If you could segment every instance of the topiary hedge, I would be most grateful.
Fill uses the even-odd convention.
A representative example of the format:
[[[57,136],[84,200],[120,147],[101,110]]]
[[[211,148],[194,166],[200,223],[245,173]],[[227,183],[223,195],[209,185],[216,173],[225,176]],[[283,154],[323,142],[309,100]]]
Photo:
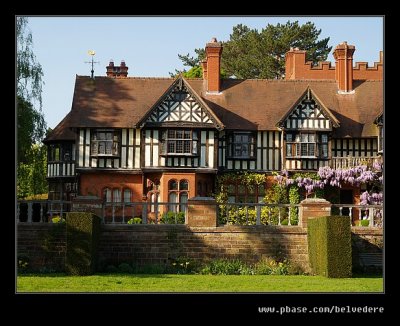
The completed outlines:
[[[328,277],[336,278],[351,277],[352,273],[352,258],[351,235],[351,228],[348,216],[326,216],[324,217],[319,217],[308,220],[308,247],[310,263],[312,269],[314,273]]]
[[[97,262],[97,246],[100,228],[100,219],[99,217],[87,212],[69,212],[66,217],[67,231],[66,272],[71,275],[90,275],[94,273]]]

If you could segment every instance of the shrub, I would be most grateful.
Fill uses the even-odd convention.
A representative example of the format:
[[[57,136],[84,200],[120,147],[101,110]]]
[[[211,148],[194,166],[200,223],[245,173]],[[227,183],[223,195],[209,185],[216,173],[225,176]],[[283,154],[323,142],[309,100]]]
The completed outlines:
[[[133,271],[132,267],[127,263],[121,263],[118,267],[118,271],[122,273],[132,273]]]
[[[220,225],[224,224],[233,225],[256,225],[257,212],[255,207],[245,207],[235,206],[219,205],[218,224]],[[267,225],[271,222],[269,218],[269,207],[261,207],[261,224]]]
[[[235,259],[236,260],[220,259],[210,261],[201,271],[201,274],[225,275],[240,275],[240,271],[243,267],[244,264],[239,260]]]
[[[184,212],[178,212],[168,211],[168,212],[163,214],[160,220],[160,223],[165,224],[184,224],[185,222],[185,216]]]
[[[292,204],[299,204],[300,202],[300,197],[299,188],[296,186],[292,185],[289,190],[289,202]],[[291,224],[293,225],[297,225],[298,223],[298,207],[292,207],[291,210],[290,214],[291,218]]]
[[[116,273],[118,272],[118,268],[116,266],[112,265],[108,265],[105,270],[108,273]]]
[[[307,274],[304,270],[302,266],[297,263],[293,262],[290,262],[288,265],[288,270],[287,268],[288,274],[289,275],[305,275]]]
[[[366,219],[367,220],[360,220],[360,225],[364,227],[368,227],[370,223],[370,221]]]
[[[67,235],[66,268],[66,273],[73,275],[89,275],[94,273],[97,263],[97,247],[100,225],[100,218],[91,213],[83,212],[69,212],[67,215]]]
[[[134,266],[133,271],[136,274],[163,274],[167,271],[166,267],[162,265],[152,264],[150,265],[144,265]]]
[[[52,274],[57,272],[57,270],[53,268],[46,266],[44,266],[39,269],[39,273],[44,274]]]
[[[256,212],[255,208],[251,207],[248,207],[230,206],[228,210],[228,215],[227,219],[226,224],[247,225],[255,225],[256,223]]]
[[[254,268],[251,266],[244,264],[240,266],[239,270],[239,274],[242,275],[254,275],[256,274]]]
[[[62,218],[59,216],[55,216],[51,219],[52,223],[64,223],[66,222],[64,218]]]
[[[288,219],[287,218],[281,221],[281,225],[288,225]]]
[[[47,200],[48,198],[48,193],[44,193],[42,194],[30,195],[25,197],[24,200]]]
[[[29,262],[30,260],[28,256],[23,254],[19,255],[18,254],[17,261],[18,265],[17,268],[19,274],[26,273],[28,272],[29,268]]]
[[[308,220],[308,244],[310,264],[314,273],[329,277],[351,277],[352,267],[351,230],[349,220],[347,216],[326,216]]]
[[[281,262],[279,262],[272,258],[267,258],[263,260],[262,260],[257,263],[256,264],[254,268],[255,269],[255,273],[259,275],[288,275],[289,273],[289,263],[285,260]]]
[[[141,224],[142,222],[142,218],[140,217],[136,217],[129,219],[127,223],[128,224]]]
[[[176,274],[187,274],[194,273],[199,269],[199,265],[198,262],[188,258],[182,257],[178,257],[180,258],[173,259],[171,263],[167,268],[167,272],[169,273]]]
[[[275,183],[272,187],[267,190],[264,200],[266,203],[281,204],[288,203],[289,201],[287,189],[276,184]],[[288,209],[279,207],[268,207],[268,224],[278,225],[279,213],[281,217],[281,221],[288,217]]]

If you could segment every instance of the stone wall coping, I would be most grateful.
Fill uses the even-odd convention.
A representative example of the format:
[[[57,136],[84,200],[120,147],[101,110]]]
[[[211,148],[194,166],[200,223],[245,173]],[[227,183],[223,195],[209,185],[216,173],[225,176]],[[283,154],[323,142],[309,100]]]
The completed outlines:
[[[74,197],[73,201],[86,200],[100,200],[102,199],[96,196],[91,195],[87,195],[85,196],[78,196]]]
[[[161,225],[151,224],[134,224],[130,225],[126,224],[101,224],[101,229],[105,231],[124,231],[128,232],[132,231],[137,232],[151,232],[175,230],[178,231],[184,231],[199,233],[203,232],[220,233],[225,233],[229,232],[236,233],[296,233],[302,234],[307,233],[307,229],[299,226],[274,226],[270,225],[248,226],[227,225],[215,227],[191,227],[182,224],[178,225],[170,224]],[[373,227],[351,226],[351,233],[362,235],[383,235],[383,228]],[[17,224],[17,228],[35,230],[42,230],[58,226],[58,223],[39,223],[35,222],[31,223],[25,222],[21,222]]]
[[[215,198],[211,197],[207,197],[195,196],[197,197],[192,197],[188,199],[188,202],[196,201],[201,202],[205,202],[206,205],[206,202],[211,202],[213,205],[216,201]]]
[[[180,231],[184,231],[196,233],[274,233],[297,234],[307,234],[307,229],[297,226],[273,226],[265,225],[241,226],[229,225],[214,227],[192,227],[185,225],[163,225],[149,224],[145,225],[141,224],[134,224],[130,225],[122,224],[116,225],[106,224],[102,224],[101,229],[105,231],[138,232],[165,232],[173,230]]]
[[[309,198],[302,200],[300,203],[300,205],[333,205],[330,202],[322,198]]]
[[[383,237],[383,230],[382,228],[374,227],[353,226],[351,228],[351,232],[355,234],[364,235],[382,235]]]

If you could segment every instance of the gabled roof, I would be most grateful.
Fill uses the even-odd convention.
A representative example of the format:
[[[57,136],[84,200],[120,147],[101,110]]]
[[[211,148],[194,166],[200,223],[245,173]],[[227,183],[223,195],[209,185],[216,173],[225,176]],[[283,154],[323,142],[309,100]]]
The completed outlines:
[[[321,110],[323,114],[332,124],[332,126],[336,128],[339,127],[339,122],[333,114],[323,103],[312,90],[308,85],[304,92],[299,98],[291,107],[285,115],[280,119],[276,125],[278,127],[284,127],[285,123],[287,119],[304,99],[306,96],[308,99],[312,98],[318,103]]]
[[[338,94],[337,83],[333,80],[250,80],[226,79],[221,81],[221,94],[217,95],[207,93],[203,79],[182,79],[201,104],[224,125],[224,129],[249,130],[278,130],[276,125],[302,96],[308,87],[312,90],[313,94],[318,96],[318,100],[332,120],[336,119],[341,126],[333,131],[335,137],[368,137],[377,136],[378,131],[374,121],[383,106],[383,81],[354,81],[354,94]],[[142,121],[168,91],[176,80],[171,78],[141,78],[137,77],[119,78],[99,77],[77,76],[71,112],[67,116],[57,128],[78,127],[105,128],[132,128]],[[56,134],[51,134],[48,139],[60,139],[66,135],[57,130]]]
[[[96,77],[93,79],[87,76],[77,76],[71,112],[71,117],[70,124],[75,127],[90,127],[97,128],[106,126],[112,128],[133,128],[137,123],[160,98],[171,85],[175,79],[169,78],[122,78]]]
[[[69,112],[64,118],[51,132],[43,141],[43,143],[47,143],[53,141],[62,141],[60,140],[70,141],[75,140],[75,134],[71,129],[69,126],[69,121],[71,116],[71,112]]]
[[[184,78],[180,74],[176,79],[160,98],[137,123],[134,127],[139,127],[141,128],[146,125],[147,120],[151,115],[170,94],[176,88],[181,90],[185,88],[189,94],[193,97],[208,116],[211,119],[213,127],[219,130],[223,129],[224,125],[223,124],[208,105],[204,101],[196,92]]]

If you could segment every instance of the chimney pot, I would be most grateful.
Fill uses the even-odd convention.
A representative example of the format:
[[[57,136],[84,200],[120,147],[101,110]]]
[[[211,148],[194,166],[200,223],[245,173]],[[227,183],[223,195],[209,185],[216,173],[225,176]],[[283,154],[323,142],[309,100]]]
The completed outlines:
[[[216,43],[217,42],[217,38],[216,37],[212,37],[211,41],[212,43]]]
[[[106,68],[106,73],[107,77],[121,77],[126,78],[128,74],[128,68],[124,60],[121,60],[121,62],[120,66],[115,66],[114,64],[114,60],[112,59],[111,58],[109,64]]]

